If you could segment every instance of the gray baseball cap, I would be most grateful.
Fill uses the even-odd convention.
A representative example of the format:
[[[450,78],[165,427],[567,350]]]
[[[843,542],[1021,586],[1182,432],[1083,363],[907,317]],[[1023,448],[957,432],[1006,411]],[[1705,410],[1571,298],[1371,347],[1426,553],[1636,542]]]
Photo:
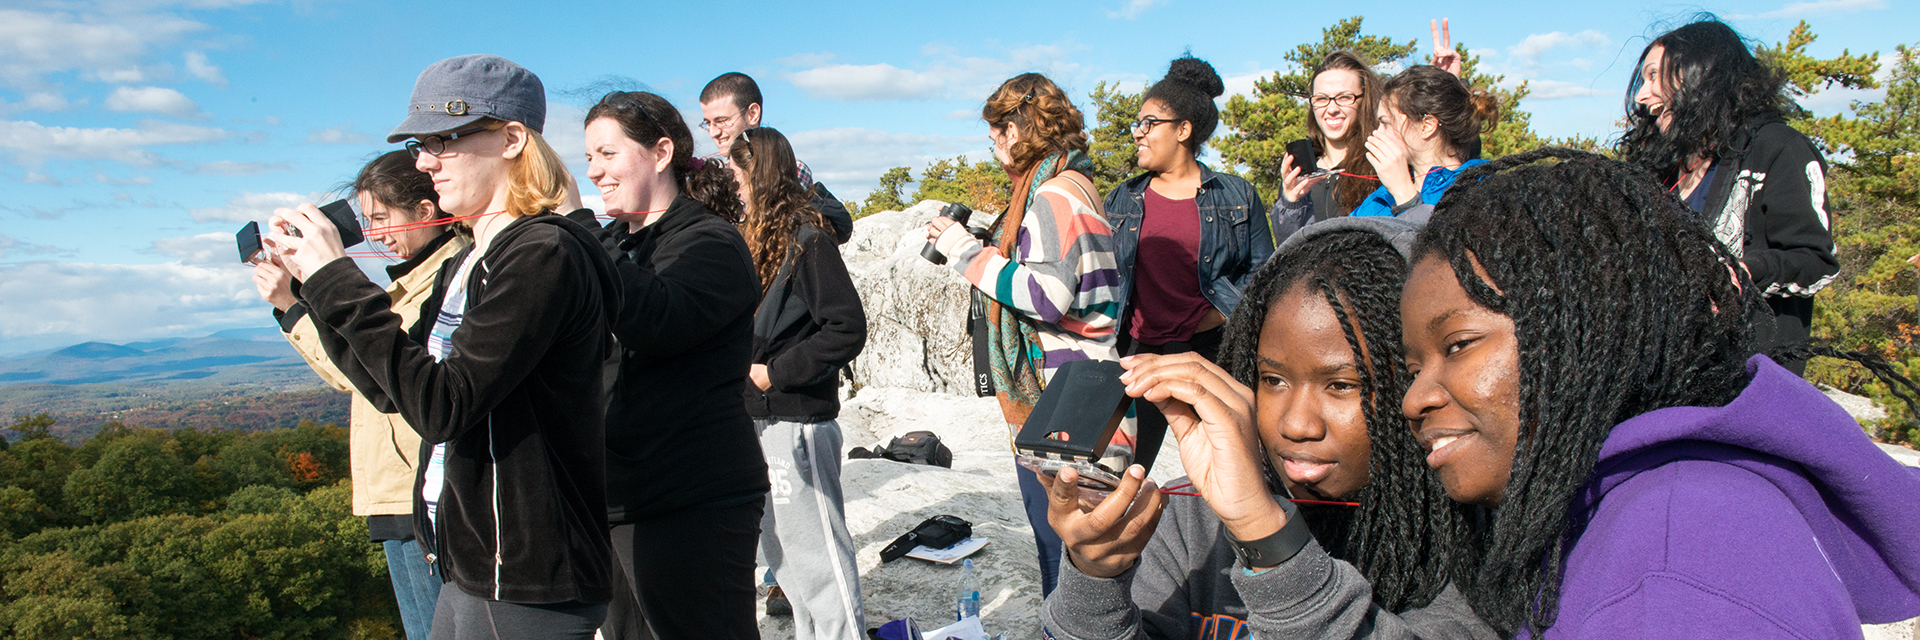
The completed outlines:
[[[522,66],[499,56],[477,54],[454,57],[434,63],[421,73],[412,92],[407,118],[387,136],[388,143],[396,143],[413,136],[451,131],[478,121],[484,117],[498,120],[518,122],[537,132],[541,132],[546,114],[546,97],[541,80]]]

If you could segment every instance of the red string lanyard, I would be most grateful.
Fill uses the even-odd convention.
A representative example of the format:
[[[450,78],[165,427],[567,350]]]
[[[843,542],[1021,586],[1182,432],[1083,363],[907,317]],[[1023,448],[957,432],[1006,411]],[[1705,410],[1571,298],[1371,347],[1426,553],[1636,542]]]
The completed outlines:
[[[1178,491],[1178,489],[1192,487],[1192,483],[1188,482],[1162,488],[1161,493],[1171,495],[1202,497],[1202,494],[1196,492]],[[1356,502],[1326,501],[1303,499],[1288,499],[1295,504],[1316,505],[1351,506],[1356,507],[1361,506]]]

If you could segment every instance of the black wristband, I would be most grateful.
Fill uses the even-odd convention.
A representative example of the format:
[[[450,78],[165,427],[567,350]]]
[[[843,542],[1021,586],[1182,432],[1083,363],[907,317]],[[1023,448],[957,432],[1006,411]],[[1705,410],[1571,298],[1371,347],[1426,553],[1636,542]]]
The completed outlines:
[[[299,320],[307,314],[309,310],[304,301],[297,301],[283,312],[276,309],[274,315],[284,333],[292,333],[297,325]]]
[[[1291,559],[1313,539],[1312,535],[1297,508],[1291,501],[1282,498],[1279,503],[1288,520],[1279,531],[1262,539],[1251,541],[1238,541],[1229,533],[1227,537],[1242,565],[1248,569],[1277,566]]]

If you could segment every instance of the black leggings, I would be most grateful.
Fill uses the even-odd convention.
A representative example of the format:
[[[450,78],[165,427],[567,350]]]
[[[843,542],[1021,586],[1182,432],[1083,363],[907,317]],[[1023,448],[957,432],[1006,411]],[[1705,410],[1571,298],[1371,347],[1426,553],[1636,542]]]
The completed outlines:
[[[1168,427],[1166,418],[1151,401],[1136,400],[1134,404],[1137,422],[1134,462],[1141,465],[1150,473],[1164,440]],[[1120,346],[1122,356],[1129,356],[1143,353],[1168,355],[1192,352],[1197,354],[1211,362],[1217,362],[1218,351],[1223,333],[1223,326],[1194,334],[1188,341],[1177,341],[1156,345],[1142,343],[1123,333]]]
[[[574,602],[536,605],[510,603],[490,600],[468,594],[456,584],[449,584],[440,590],[430,636],[431,640],[492,640],[515,639],[590,640],[607,612],[607,605]]]
[[[615,586],[615,596],[601,634],[608,640],[759,639],[756,615],[756,555],[765,503],[764,497],[742,505],[713,509],[693,508],[613,526],[610,535],[620,573],[614,577],[629,584]]]

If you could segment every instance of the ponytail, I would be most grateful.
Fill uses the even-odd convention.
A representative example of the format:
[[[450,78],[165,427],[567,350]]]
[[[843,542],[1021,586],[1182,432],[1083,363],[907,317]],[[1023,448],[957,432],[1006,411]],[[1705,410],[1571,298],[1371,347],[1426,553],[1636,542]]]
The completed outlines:
[[[1416,65],[1389,79],[1384,88],[1385,97],[1400,113],[1417,120],[1432,115],[1437,119],[1444,137],[1463,159],[1478,157],[1480,148],[1480,136],[1484,128],[1497,121],[1499,110],[1498,99],[1485,89],[1470,88],[1463,80],[1446,71],[1430,65]]]

